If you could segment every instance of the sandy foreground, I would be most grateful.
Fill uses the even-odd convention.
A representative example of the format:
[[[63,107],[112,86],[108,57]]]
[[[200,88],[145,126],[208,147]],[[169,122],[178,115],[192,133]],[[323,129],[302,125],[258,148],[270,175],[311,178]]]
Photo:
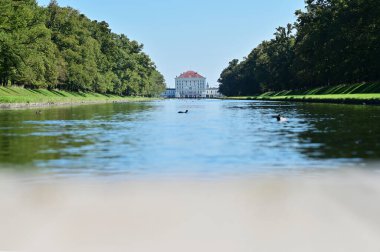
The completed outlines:
[[[0,177],[0,251],[126,251],[135,252],[157,251],[161,252],[182,251],[216,251],[220,252],[275,251],[303,252],[314,251],[351,252],[380,251],[380,174],[373,172],[364,173],[352,172],[329,173],[304,177],[275,177],[204,181],[194,180],[146,180],[119,182],[72,181],[26,182],[22,179],[6,176]]]

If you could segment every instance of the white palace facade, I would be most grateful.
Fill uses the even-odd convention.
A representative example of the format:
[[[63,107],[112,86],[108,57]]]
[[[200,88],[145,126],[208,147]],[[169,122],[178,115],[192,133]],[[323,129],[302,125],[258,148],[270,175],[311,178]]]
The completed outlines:
[[[221,98],[222,96],[219,92],[219,88],[207,88],[207,89],[203,91],[202,96],[202,98]]]
[[[188,71],[175,78],[176,99],[177,98],[201,98],[204,91],[208,88],[206,82],[206,78],[202,76],[196,72],[192,71]]]
[[[175,78],[175,88],[167,88],[166,91],[161,94],[162,97],[167,98],[220,98],[223,96],[219,93],[218,88],[210,88],[206,82],[206,78],[196,72],[192,71],[188,71],[183,73],[179,76]]]

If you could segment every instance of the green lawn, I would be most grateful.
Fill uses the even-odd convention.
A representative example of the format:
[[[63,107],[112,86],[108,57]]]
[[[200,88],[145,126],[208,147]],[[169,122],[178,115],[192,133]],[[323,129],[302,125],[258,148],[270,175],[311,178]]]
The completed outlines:
[[[380,101],[380,93],[376,94],[372,94],[336,94],[316,95],[292,95],[280,96],[282,95],[274,96],[259,96],[255,98],[258,99],[269,99],[273,100],[296,99],[303,99],[324,100],[344,100],[349,99],[366,100],[379,99]]]
[[[230,99],[242,99],[246,100],[253,99],[278,100],[301,100],[324,101],[322,100],[331,101],[380,101],[380,83],[373,83],[369,84],[363,83],[358,84],[350,85],[341,85],[330,87],[322,87],[309,90],[286,91],[274,92],[269,92],[256,96],[227,97]]]
[[[124,97],[113,95],[108,95],[89,92],[72,92],[57,90],[51,90],[39,89],[35,90],[18,87],[0,87],[0,104],[9,103],[74,103],[87,102],[128,101],[138,101],[149,100],[149,98],[137,97]]]
[[[252,100],[257,98],[259,96],[229,96],[221,99],[232,100]]]

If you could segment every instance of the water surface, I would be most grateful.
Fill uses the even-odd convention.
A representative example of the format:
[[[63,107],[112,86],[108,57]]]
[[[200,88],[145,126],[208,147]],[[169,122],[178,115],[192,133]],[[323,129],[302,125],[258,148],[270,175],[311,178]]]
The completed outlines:
[[[300,173],[309,169],[337,169],[343,167],[364,167],[380,158],[380,129],[379,125],[380,107],[370,106],[310,104],[279,102],[250,101],[192,100],[164,100],[160,101],[137,103],[91,105],[44,109],[41,114],[36,114],[36,110],[0,111],[0,166],[42,173],[73,175],[156,175],[244,176],[248,174],[262,174],[278,172],[291,172]],[[287,117],[289,121],[279,124],[272,116],[280,113]],[[177,110],[190,110],[189,114],[178,114]]]

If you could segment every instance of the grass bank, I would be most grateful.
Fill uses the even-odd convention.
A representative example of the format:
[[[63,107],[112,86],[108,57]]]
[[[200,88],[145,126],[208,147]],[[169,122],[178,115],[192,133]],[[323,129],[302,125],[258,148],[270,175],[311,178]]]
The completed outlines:
[[[358,84],[348,85],[341,85],[330,87],[323,87],[307,90],[284,91],[276,92],[267,92],[262,94],[258,96],[251,96],[229,97],[229,99],[252,100],[267,100],[290,101],[316,102],[325,103],[338,103],[361,104],[380,104],[380,83],[373,83],[369,84],[363,83]]]
[[[35,107],[70,104],[93,103],[122,102],[135,101],[144,101],[149,100],[152,98],[136,97],[125,97],[114,95],[101,94],[97,93],[89,92],[73,92],[58,90],[51,90],[39,89],[35,90],[18,87],[0,87],[0,108]]]

